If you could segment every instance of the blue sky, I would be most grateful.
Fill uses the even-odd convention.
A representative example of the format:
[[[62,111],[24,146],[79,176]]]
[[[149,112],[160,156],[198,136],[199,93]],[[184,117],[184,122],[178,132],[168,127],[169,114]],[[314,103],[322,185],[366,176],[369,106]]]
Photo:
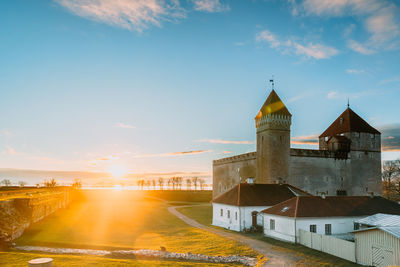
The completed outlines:
[[[253,151],[255,138],[254,118],[270,90],[269,78],[274,74],[276,90],[293,115],[292,133],[293,147],[318,148],[307,144],[326,129],[345,108],[349,98],[352,109],[383,133],[384,159],[394,159],[400,156],[400,5],[398,1],[374,0],[335,1],[331,0],[278,1],[170,0],[122,1],[102,0],[75,0],[35,1],[8,0],[0,2],[0,113],[0,168],[60,170],[104,171],[117,166],[136,173],[153,172],[192,171],[210,173],[213,159]]]

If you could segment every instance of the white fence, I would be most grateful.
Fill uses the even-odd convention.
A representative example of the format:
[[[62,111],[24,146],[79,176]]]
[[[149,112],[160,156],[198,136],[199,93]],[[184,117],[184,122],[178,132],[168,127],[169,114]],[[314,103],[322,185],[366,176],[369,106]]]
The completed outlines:
[[[356,262],[355,257],[355,243],[341,239],[336,238],[331,236],[318,234],[305,231],[300,228],[299,243],[310,248],[324,252],[347,260],[349,261]]]

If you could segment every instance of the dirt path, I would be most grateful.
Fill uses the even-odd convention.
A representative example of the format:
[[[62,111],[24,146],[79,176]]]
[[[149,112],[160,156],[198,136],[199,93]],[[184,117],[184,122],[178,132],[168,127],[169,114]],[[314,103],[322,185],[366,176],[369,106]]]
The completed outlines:
[[[168,211],[186,223],[194,227],[202,229],[207,231],[235,241],[243,243],[251,247],[252,249],[268,258],[268,259],[263,266],[295,266],[301,261],[303,265],[308,260],[300,256],[294,255],[285,251],[280,250],[276,247],[265,242],[247,237],[237,233],[229,232],[211,227],[201,224],[177,211],[176,208],[188,207],[192,207],[192,205],[188,205],[186,206],[176,206],[168,207]]]

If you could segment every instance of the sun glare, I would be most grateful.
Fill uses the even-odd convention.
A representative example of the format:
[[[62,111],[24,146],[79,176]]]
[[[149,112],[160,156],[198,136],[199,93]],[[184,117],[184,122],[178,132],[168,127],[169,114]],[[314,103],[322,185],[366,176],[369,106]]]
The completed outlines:
[[[126,167],[119,165],[113,165],[108,168],[108,172],[112,174],[113,177],[118,178],[125,176],[127,174],[127,170]]]
[[[113,189],[117,191],[121,191],[122,190],[122,186],[117,184],[118,185],[114,185]]]

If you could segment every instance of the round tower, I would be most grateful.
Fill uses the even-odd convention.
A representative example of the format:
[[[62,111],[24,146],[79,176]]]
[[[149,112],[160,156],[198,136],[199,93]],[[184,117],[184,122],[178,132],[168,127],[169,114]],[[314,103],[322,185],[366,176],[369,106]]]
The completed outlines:
[[[255,124],[257,132],[257,163],[256,182],[264,184],[283,182],[287,182],[289,177],[290,153],[290,134],[291,116],[292,116],[288,110],[274,90],[273,89],[255,118]]]

